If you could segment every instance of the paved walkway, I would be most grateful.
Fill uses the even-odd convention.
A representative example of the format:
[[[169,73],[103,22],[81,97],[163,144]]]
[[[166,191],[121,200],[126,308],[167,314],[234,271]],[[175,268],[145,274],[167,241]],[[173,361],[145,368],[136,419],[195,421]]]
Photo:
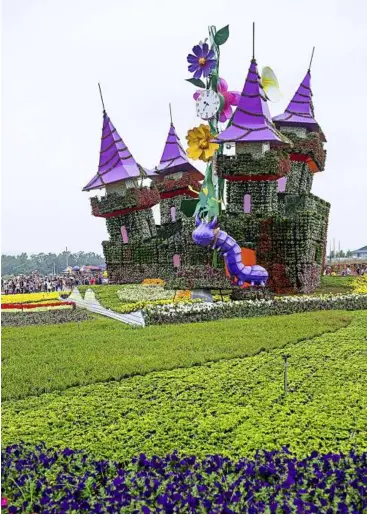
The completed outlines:
[[[92,312],[120,321],[129,325],[144,327],[145,325],[145,321],[143,316],[141,310],[127,314],[123,314],[115,312],[109,309],[104,308],[99,302],[95,296],[94,292],[88,288],[83,299],[78,289],[79,288],[74,288],[70,296],[66,300],[71,300],[76,303],[77,307],[84,308]]]

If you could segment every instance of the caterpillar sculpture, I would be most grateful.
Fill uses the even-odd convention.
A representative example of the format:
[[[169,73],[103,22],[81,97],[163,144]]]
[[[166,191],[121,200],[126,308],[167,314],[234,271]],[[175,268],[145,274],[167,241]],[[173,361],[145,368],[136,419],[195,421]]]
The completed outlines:
[[[246,266],[242,263],[242,257],[241,248],[233,238],[224,231],[217,227],[217,220],[216,216],[211,222],[202,222],[198,214],[196,217],[196,228],[192,234],[193,241],[200,246],[204,247],[211,246],[212,249],[217,249],[224,258],[228,270],[231,276],[237,279],[236,285],[241,286],[246,282],[255,285],[265,286],[268,276],[268,272],[262,267],[258,265]]]

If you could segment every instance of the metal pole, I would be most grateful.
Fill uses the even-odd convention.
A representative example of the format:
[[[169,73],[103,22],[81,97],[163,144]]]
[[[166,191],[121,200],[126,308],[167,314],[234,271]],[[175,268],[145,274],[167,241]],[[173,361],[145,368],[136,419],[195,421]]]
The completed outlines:
[[[286,354],[282,356],[284,360],[284,392],[286,396],[288,392],[288,358],[291,356]]]
[[[173,125],[172,113],[171,104],[172,103],[169,103],[170,119],[171,125]]]
[[[66,246],[66,268],[68,268],[68,250]]]
[[[103,109],[103,113],[107,112],[105,111],[105,107],[103,97],[101,88],[100,83],[98,83],[99,91],[102,105]]]
[[[255,22],[253,22],[253,54],[252,58],[255,59]]]
[[[313,47],[312,53],[311,57],[308,71],[310,71],[313,58],[315,49],[315,47]]]

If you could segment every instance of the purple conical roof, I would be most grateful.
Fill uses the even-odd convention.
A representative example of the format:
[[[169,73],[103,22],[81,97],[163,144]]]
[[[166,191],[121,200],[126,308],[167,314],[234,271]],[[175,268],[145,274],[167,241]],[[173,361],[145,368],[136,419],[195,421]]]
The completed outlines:
[[[266,96],[260,81],[260,77],[258,73],[256,60],[252,59],[251,63],[238,106],[235,111],[231,125],[216,137],[213,141],[220,143],[227,141],[230,142],[262,142],[281,143],[283,144],[289,141],[281,135],[272,122]]]
[[[159,165],[153,170],[159,175],[163,176],[179,172],[190,172],[200,180],[203,176],[200,171],[195,168],[189,161],[185,151],[182,146],[173,124],[171,123],[168,135],[163,152]]]
[[[310,70],[308,70],[303,80],[284,113],[273,118],[273,120],[277,127],[286,126],[292,126],[303,127],[315,132],[320,132],[324,140],[323,132],[314,117],[314,114],[312,101],[311,78]]]
[[[140,176],[140,170],[138,165],[112,123],[106,112],[103,113],[103,124],[101,142],[100,159],[97,173],[93,178],[82,190],[85,191],[104,187],[105,185]]]

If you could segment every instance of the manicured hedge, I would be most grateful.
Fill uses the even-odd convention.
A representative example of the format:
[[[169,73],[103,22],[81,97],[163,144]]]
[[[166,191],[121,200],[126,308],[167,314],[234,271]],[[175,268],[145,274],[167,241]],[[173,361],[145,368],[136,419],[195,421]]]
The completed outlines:
[[[80,309],[73,310],[69,308],[70,309],[44,311],[40,312],[1,312],[1,325],[4,327],[16,327],[32,325],[38,325],[61,324],[75,322],[79,322],[87,320],[90,318],[88,311]]]
[[[4,513],[276,513],[364,513],[367,508],[366,483],[367,453],[352,451],[348,454],[332,453],[321,455],[315,451],[299,461],[284,448],[280,451],[258,451],[252,459],[231,460],[218,454],[201,459],[176,453],[149,459],[142,453],[126,464],[96,459],[86,453],[68,448],[59,451],[47,448],[44,444],[34,447],[19,444],[6,448],[2,455],[3,477]]]
[[[197,304],[167,304],[159,306],[148,306],[143,309],[146,325],[177,323],[200,322],[228,318],[242,318],[300,313],[324,310],[367,310],[367,294],[353,295],[340,295],[308,296],[299,296],[277,297],[269,300],[263,299],[210,303],[204,302]]]

